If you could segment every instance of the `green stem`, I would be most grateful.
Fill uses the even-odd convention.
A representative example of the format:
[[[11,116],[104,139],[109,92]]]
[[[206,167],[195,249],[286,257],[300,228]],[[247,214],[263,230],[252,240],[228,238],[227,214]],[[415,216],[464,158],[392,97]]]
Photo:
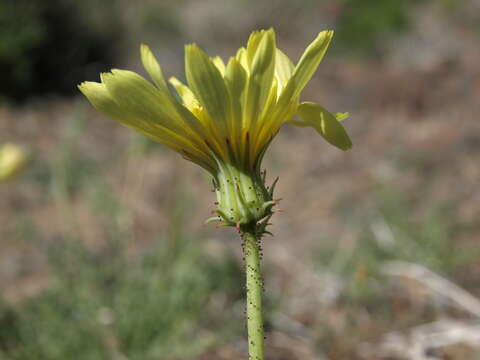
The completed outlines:
[[[264,333],[263,324],[262,303],[263,281],[260,265],[260,242],[253,233],[245,232],[243,236],[246,274],[247,314],[248,344],[249,352],[249,360],[264,360]]]

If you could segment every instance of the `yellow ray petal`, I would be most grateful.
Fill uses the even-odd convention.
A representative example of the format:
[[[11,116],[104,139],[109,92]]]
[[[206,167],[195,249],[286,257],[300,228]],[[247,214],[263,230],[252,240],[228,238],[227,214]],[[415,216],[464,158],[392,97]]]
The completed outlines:
[[[305,122],[305,125],[313,127],[321,134],[323,138],[331,144],[343,150],[347,150],[352,147],[352,143],[346,131],[336,117],[318,104],[311,102],[303,102],[298,109],[298,113]]]
[[[213,63],[217,68],[223,77],[225,73],[225,64],[221,58],[220,56],[214,56],[216,57],[212,57],[211,60]]]
[[[199,108],[200,106],[193,93],[188,87],[176,78],[172,76],[169,80],[170,84],[172,84],[181,98],[185,106],[191,111],[196,108]]]
[[[129,114],[147,121],[152,122],[185,134],[186,129],[173,104],[168,96],[139,75],[130,71],[113,69],[111,73],[102,74],[102,81],[105,85],[110,95],[117,104],[121,105],[122,110]]]
[[[278,93],[280,93],[288,82],[292,75],[294,70],[294,66],[290,59],[280,50],[276,48],[275,69],[275,76],[277,80],[278,88]]]
[[[277,81],[275,77],[272,82],[273,84],[270,90],[270,93],[264,106],[261,112],[257,126],[257,134],[254,138],[254,143],[252,147],[252,158],[256,157],[260,152],[266,143],[270,141],[271,136],[274,136],[271,132],[272,126],[274,123],[272,120],[273,110],[276,106],[277,94]]]
[[[320,64],[333,36],[333,31],[322,31],[307,48],[301,57],[289,81],[282,94],[282,97],[288,99],[298,97],[305,86],[311,78]]]
[[[241,154],[242,130],[243,107],[245,102],[245,95],[247,78],[247,74],[240,62],[233,56],[228,62],[225,74],[225,80],[231,101],[232,110],[230,120],[230,127],[231,131],[230,138],[232,145],[235,150],[236,154]]]
[[[196,117],[191,114],[188,110],[176,101],[170,92],[163,92],[154,86],[139,75],[133,72],[122,70],[112,70],[112,73],[102,74],[102,80],[109,94],[120,107],[125,116],[138,122],[142,122],[144,128],[146,127],[159,126],[170,129],[183,137],[191,139],[199,148],[205,147],[204,140],[207,136],[206,130]]]
[[[88,99],[95,108],[105,115],[119,122],[124,125],[141,133],[155,141],[163,144],[180,153],[186,150],[190,153],[197,159],[202,158],[202,162],[209,162],[213,164],[209,159],[205,149],[201,149],[190,140],[167,128],[156,122],[146,120],[131,113],[119,105],[109,93],[105,84],[93,82],[85,82],[79,85],[79,89]]]
[[[249,41],[247,50],[250,64],[250,74],[248,78],[246,98],[243,119],[243,126],[254,134],[256,123],[264,107],[271,90],[275,67],[275,57],[276,47],[274,30],[270,30],[261,32],[252,35]]]
[[[159,124],[145,122],[145,121],[134,116],[120,107],[110,95],[105,85],[103,84],[92,82],[85,82],[78,86],[82,92],[88,99],[95,108],[105,115],[125,125],[150,137],[159,142],[164,143],[164,141],[159,140],[163,138],[164,128],[157,126]],[[167,141],[170,145],[170,142],[167,137]]]
[[[192,91],[197,99],[212,119],[224,138],[228,134],[226,130],[226,124],[230,115],[230,98],[223,78],[219,71],[206,54],[199,48],[195,44],[185,46],[185,61],[186,75],[189,87]]]
[[[171,77],[169,81],[175,88],[177,92],[182,99],[184,103],[184,105],[194,116],[203,126],[203,131],[205,135],[202,136],[203,142],[205,145],[205,140],[208,140],[208,143],[214,147],[216,153],[223,154],[222,145],[218,142],[221,141],[219,132],[217,130],[214,126],[210,117],[204,110],[200,104],[195,97],[192,91],[184,84],[175,77]]]
[[[249,71],[247,57],[247,53],[245,48],[243,47],[242,47],[238,49],[238,50],[235,57],[242,66],[248,75]]]
[[[166,83],[164,79],[162,71],[160,66],[158,62],[148,46],[142,43],[140,49],[141,55],[141,59],[144,67],[147,72],[159,89],[164,91],[168,91]]]
[[[335,113],[335,118],[336,116],[337,121],[339,121],[339,122],[344,120],[349,117],[349,113],[347,112],[343,113]]]
[[[247,62],[249,70],[252,68],[253,61],[259,45],[264,36],[266,31],[264,30],[258,30],[260,31],[255,31],[251,33],[247,42],[246,55]]]
[[[120,122],[125,122],[126,114],[110,95],[107,90],[105,84],[101,83],[93,82],[89,82],[84,82],[78,85],[79,90],[83,93],[94,107],[102,113],[108,117]]]

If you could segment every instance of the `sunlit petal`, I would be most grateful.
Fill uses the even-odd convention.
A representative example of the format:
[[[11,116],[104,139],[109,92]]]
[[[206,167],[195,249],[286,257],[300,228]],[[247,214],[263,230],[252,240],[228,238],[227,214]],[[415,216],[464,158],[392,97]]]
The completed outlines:
[[[321,134],[323,138],[331,144],[343,150],[347,150],[352,147],[352,143],[347,133],[344,128],[335,116],[319,105],[311,102],[303,102],[298,109],[298,113],[304,121],[306,126],[310,126],[316,129]]]
[[[143,43],[140,48],[141,55],[141,59],[144,67],[147,72],[159,89],[164,90],[162,91],[167,91],[167,86],[162,73],[161,67],[148,46]]]
[[[221,133],[226,135],[226,120],[230,115],[230,98],[225,83],[221,74],[217,68],[210,59],[200,48],[193,44],[185,46],[185,61],[186,75],[189,87],[195,95],[197,99],[219,129]]]

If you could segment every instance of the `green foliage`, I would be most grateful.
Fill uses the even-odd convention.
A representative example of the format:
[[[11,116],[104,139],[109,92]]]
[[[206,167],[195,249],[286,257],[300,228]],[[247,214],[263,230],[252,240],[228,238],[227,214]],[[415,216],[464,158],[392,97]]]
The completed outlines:
[[[339,16],[336,23],[336,44],[346,50],[351,55],[355,52],[363,55],[368,54],[372,55],[372,51],[378,51],[385,50],[384,46],[388,38],[406,29],[411,19],[411,14],[420,1],[410,0],[399,1],[395,0],[385,0],[381,1],[371,0],[339,0]]]
[[[123,354],[129,358],[140,359],[156,359],[170,357],[190,358],[196,356],[210,346],[229,337],[235,329],[235,322],[227,320],[231,315],[214,308],[210,300],[221,293],[231,305],[239,296],[237,289],[226,285],[239,281],[240,271],[233,264],[231,258],[216,260],[207,255],[201,247],[201,239],[180,236],[176,238],[163,238],[143,256],[133,262],[127,259],[124,243],[112,243],[100,251],[91,251],[74,239],[50,246],[48,250],[49,262],[55,281],[53,286],[39,296],[16,307],[4,306],[0,308],[0,354],[2,359],[107,359],[116,354]]]

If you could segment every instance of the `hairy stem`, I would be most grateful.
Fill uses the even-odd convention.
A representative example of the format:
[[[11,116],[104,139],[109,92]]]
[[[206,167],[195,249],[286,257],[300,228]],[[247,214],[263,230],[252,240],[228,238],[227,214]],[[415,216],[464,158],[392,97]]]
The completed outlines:
[[[246,275],[247,326],[248,336],[249,360],[264,360],[264,333],[263,324],[262,303],[263,281],[260,265],[260,242],[253,233],[246,232],[243,234]]]

